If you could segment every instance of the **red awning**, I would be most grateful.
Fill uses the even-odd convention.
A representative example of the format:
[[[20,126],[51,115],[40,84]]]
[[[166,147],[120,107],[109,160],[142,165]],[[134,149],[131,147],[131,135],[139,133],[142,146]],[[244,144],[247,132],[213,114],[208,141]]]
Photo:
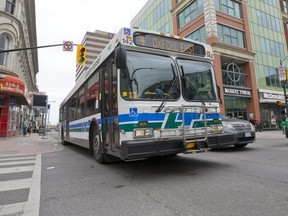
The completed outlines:
[[[20,79],[14,76],[9,75],[5,74],[0,74],[0,93],[9,94],[9,95],[13,95],[15,99],[19,102],[20,105],[29,105],[29,104],[24,94],[25,92],[25,86],[24,82]]]

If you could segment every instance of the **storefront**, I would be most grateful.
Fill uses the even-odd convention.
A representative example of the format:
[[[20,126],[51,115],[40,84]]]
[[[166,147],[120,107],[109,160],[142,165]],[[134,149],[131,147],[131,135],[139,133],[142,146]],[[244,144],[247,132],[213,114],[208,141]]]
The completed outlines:
[[[7,137],[14,136],[21,131],[22,117],[21,109],[21,105],[28,105],[28,102],[24,94],[25,92],[25,86],[22,80],[15,76],[7,74],[2,74],[1,72],[0,77],[0,137]]]
[[[224,86],[223,88],[225,104],[225,112],[228,117],[238,118],[240,119],[249,120],[248,103],[248,101],[251,97],[251,90],[243,88],[230,87],[226,87]]]
[[[284,103],[285,101],[284,94],[279,93],[265,90],[259,90],[260,108],[261,117],[261,121],[263,126],[263,129],[281,129],[281,124],[282,122],[285,118],[285,106],[281,105],[286,103]]]

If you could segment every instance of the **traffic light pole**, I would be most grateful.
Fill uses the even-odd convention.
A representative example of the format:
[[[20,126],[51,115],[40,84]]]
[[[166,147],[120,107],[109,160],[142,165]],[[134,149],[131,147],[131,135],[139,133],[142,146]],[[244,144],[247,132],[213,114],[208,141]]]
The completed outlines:
[[[50,47],[63,46],[63,42],[62,44],[55,44],[51,45],[39,46],[34,47],[20,48],[5,50],[0,50],[0,53],[14,52],[17,51],[29,50],[33,49],[46,48]],[[78,44],[74,44],[72,45],[76,45]]]
[[[286,93],[287,95],[286,90],[286,85],[287,81],[283,81],[282,84],[283,89],[284,93],[285,103],[285,118],[287,118],[287,98]]]
[[[282,84],[284,93],[285,105],[285,120],[288,118],[287,113],[287,104],[288,106],[287,101],[287,94],[286,90],[287,78],[288,74],[287,74],[285,69],[284,68],[285,72],[285,75],[286,79],[284,80]],[[280,61],[280,66],[282,66],[283,61],[285,61],[288,57],[288,56],[286,57],[282,60],[281,58]]]
[[[34,49],[43,48],[52,47],[59,46],[63,46],[63,44],[56,44],[52,45],[40,46],[35,47],[21,48],[12,49],[6,50],[0,50],[0,53],[12,52],[19,51]]]

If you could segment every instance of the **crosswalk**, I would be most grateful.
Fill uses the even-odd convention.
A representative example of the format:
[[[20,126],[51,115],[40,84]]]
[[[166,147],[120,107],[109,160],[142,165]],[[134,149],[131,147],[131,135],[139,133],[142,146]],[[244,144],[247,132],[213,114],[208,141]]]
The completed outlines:
[[[41,154],[26,154],[20,155],[16,154],[6,155],[0,155],[0,216],[12,215],[35,216],[39,215],[40,194],[41,172]]]

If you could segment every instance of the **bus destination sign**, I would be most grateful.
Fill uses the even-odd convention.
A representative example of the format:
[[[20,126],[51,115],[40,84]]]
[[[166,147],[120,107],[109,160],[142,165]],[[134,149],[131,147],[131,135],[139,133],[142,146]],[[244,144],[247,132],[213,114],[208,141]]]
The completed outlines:
[[[196,55],[205,56],[205,50],[204,46],[190,42],[173,38],[171,38],[159,35],[144,33],[135,33],[133,37],[134,39],[134,43],[139,46],[147,47],[152,48],[159,49],[176,52],[189,54],[192,55]]]

